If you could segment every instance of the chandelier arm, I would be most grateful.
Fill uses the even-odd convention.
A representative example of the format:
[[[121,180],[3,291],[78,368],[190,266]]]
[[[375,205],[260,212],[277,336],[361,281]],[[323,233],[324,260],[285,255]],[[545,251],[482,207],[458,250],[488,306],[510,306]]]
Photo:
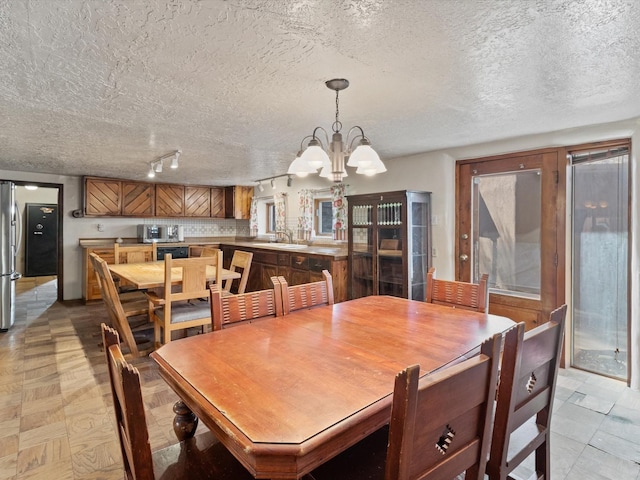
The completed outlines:
[[[299,151],[301,152],[306,148],[304,144],[305,140],[314,138],[313,135],[306,135],[301,141],[301,143]]]
[[[345,140],[345,144],[348,145],[348,152],[352,151],[353,142],[358,139],[362,138],[368,140],[368,139],[365,135],[363,129],[359,126],[353,126],[348,132]],[[351,135],[354,130],[358,130],[360,131],[360,135],[355,135],[350,141],[349,139]]]
[[[314,129],[312,137],[317,140],[320,144],[321,147],[326,151],[330,143],[327,132],[323,127],[319,126]],[[326,143],[323,145],[321,139],[317,138],[316,133],[318,130],[322,131],[324,134]],[[325,149],[325,145],[327,146]]]

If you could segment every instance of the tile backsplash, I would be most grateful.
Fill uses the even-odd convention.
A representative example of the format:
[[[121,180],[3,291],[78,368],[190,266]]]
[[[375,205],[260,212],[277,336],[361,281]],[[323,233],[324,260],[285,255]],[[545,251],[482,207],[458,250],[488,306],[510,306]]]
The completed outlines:
[[[184,229],[184,233],[185,237],[241,236],[249,236],[249,220],[221,219],[195,219],[187,218],[183,219],[169,218],[165,219],[153,218],[143,220],[143,224],[154,225],[182,225]]]

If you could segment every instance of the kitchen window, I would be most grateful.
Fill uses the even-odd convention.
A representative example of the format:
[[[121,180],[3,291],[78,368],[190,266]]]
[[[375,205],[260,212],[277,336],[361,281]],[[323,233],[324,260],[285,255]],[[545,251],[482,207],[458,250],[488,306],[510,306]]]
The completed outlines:
[[[333,232],[333,203],[331,198],[314,198],[314,228],[316,236],[332,236]]]
[[[265,233],[276,233],[276,211],[274,202],[266,202],[265,204],[266,212],[265,219],[266,217]]]

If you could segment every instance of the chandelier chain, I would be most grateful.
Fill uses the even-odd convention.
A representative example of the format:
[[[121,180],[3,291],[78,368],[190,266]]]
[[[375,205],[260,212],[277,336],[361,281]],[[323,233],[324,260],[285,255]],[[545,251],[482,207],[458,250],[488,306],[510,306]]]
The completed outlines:
[[[335,121],[333,125],[332,124],[332,129],[334,133],[338,133],[341,130],[342,126],[341,122],[339,120],[339,90],[336,89],[336,108]]]

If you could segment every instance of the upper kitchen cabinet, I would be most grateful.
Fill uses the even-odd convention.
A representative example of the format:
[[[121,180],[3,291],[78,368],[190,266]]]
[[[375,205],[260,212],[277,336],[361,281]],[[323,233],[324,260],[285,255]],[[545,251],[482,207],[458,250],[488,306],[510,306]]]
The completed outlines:
[[[211,189],[208,187],[185,186],[184,192],[185,216],[192,217],[211,217]]]
[[[216,218],[225,218],[225,189],[222,187],[212,187],[210,190],[211,214],[211,217]]]
[[[165,217],[181,217],[185,215],[185,187],[182,185],[156,184],[156,216]]]
[[[122,206],[122,184],[120,180],[97,178],[85,177],[85,215],[94,216],[101,216],[120,215]]]
[[[250,219],[250,215],[251,203],[254,191],[254,187],[238,186],[234,186],[230,187],[225,187],[225,200],[224,205],[226,218],[245,219]]]
[[[150,183],[122,181],[122,194],[123,198],[122,205],[122,215],[127,216],[144,217],[153,216],[155,213],[155,185]]]

